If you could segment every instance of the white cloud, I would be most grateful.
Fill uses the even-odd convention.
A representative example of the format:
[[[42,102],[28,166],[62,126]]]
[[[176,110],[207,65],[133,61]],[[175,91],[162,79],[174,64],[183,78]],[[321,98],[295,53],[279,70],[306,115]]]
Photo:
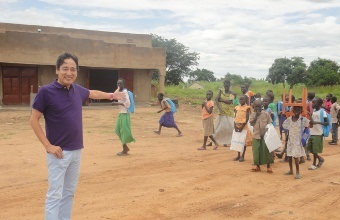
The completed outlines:
[[[44,25],[132,33],[156,34],[166,38],[175,38],[193,51],[200,53],[200,67],[213,71],[218,79],[228,72],[259,78],[264,78],[267,74],[270,66],[276,58],[299,56],[304,57],[306,64],[319,57],[328,58],[340,63],[340,59],[338,55],[340,34],[340,1],[320,1],[306,0],[302,1],[288,0],[232,0],[228,1],[222,0],[180,0],[167,1],[145,0],[127,0],[123,1],[111,0],[98,0],[94,1],[76,0],[40,0],[47,9],[42,10],[40,4],[33,4],[30,8],[23,10],[16,10],[15,5],[20,5],[20,2],[7,0],[0,2],[13,3],[7,4],[0,16],[0,22],[7,22]]]

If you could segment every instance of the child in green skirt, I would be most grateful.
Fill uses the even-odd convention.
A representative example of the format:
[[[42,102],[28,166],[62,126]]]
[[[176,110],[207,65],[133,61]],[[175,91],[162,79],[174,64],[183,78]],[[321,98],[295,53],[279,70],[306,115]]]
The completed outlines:
[[[253,162],[254,160],[252,171],[255,172],[261,171],[260,165],[267,164],[267,170],[268,174],[273,172],[271,166],[270,168],[270,164],[274,162],[273,157],[273,156],[269,151],[264,140],[264,134],[265,134],[267,130],[266,126],[271,123],[272,123],[272,120],[269,114],[263,110],[262,109],[262,101],[260,100],[255,100],[254,103],[254,111],[250,116],[249,122],[253,127],[253,140],[252,144],[253,158]]]

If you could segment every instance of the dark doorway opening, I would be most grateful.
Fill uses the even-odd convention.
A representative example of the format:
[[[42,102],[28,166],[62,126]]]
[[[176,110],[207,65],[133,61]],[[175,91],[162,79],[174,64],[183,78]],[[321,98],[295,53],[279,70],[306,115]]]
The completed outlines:
[[[118,71],[119,70],[105,69],[90,69],[89,80],[89,89],[92,90],[99,90],[105,92],[113,92],[117,89]],[[91,100],[91,102],[111,102],[108,100]]]

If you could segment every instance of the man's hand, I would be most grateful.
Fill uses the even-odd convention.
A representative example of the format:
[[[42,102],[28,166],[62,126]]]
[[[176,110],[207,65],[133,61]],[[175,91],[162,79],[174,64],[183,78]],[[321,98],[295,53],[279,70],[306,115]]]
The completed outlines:
[[[59,146],[49,145],[50,146],[46,147],[46,151],[51,154],[52,154],[56,157],[60,159],[64,158],[63,157],[62,150]]]

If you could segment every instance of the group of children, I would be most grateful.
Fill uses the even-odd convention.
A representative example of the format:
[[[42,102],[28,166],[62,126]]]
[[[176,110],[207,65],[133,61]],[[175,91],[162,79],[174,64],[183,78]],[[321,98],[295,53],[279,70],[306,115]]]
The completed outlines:
[[[244,143],[244,148],[242,152],[238,152],[237,157],[233,159],[243,163],[247,146],[252,146],[253,158],[253,166],[251,170],[254,172],[262,171],[260,165],[267,165],[267,173],[273,173],[271,165],[274,161],[275,156],[281,157],[286,154],[285,160],[289,162],[290,170],[283,174],[288,175],[293,175],[293,157],[296,169],[295,179],[301,179],[299,164],[304,162],[304,157],[310,160],[309,153],[313,154],[313,164],[307,169],[314,170],[321,167],[325,160],[319,154],[323,152],[323,127],[328,124],[326,112],[332,116],[332,141],[328,143],[332,145],[337,145],[338,134],[339,112],[340,107],[337,103],[337,98],[329,93],[324,101],[320,98],[315,98],[315,92],[308,92],[307,105],[308,107],[307,112],[303,112],[302,106],[291,106],[286,109],[282,110],[282,100],[275,104],[274,101],[274,93],[270,90],[267,91],[266,96],[262,98],[257,93],[256,95],[248,90],[248,85],[242,85],[241,90],[243,94],[239,97],[237,105],[234,105],[234,134],[246,130],[247,134]],[[203,145],[197,150],[206,150],[207,142],[209,137],[214,144],[215,151],[219,146],[218,141],[214,139],[215,133],[213,119],[213,114],[214,103],[212,99],[214,93],[210,90],[206,92],[206,98],[202,104],[202,116],[204,132],[204,136]],[[268,129],[268,124],[272,124],[275,128],[277,117],[279,122],[281,139],[283,139],[282,134],[285,134],[284,143],[285,141],[285,147],[284,151],[278,151],[269,152],[264,139],[265,134]],[[302,144],[301,139],[305,129],[309,129],[310,136],[305,148]],[[291,112],[287,118],[282,112]],[[288,102],[289,96],[285,96],[285,101]],[[291,96],[291,101],[294,102],[295,98]],[[220,99],[216,99],[216,103],[219,103]],[[253,128],[250,132],[249,126]],[[301,102],[301,100],[296,100],[296,102]],[[235,101],[229,103],[235,103]]]

